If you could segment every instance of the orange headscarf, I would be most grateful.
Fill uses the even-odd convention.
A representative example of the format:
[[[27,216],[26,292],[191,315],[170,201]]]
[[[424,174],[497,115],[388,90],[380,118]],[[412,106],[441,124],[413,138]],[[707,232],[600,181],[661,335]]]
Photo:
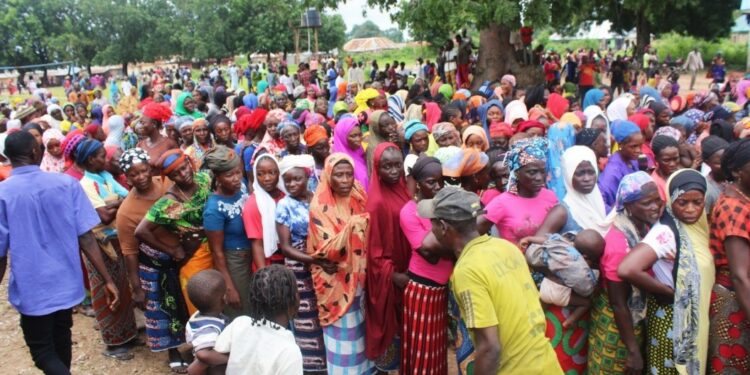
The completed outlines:
[[[307,248],[308,254],[317,259],[325,259],[338,265],[337,272],[333,274],[326,273],[319,265],[311,264],[311,272],[317,300],[321,326],[329,326],[346,314],[354,301],[357,288],[364,288],[365,280],[367,233],[370,215],[365,211],[367,197],[363,188],[356,179],[349,197],[344,198],[336,196],[331,187],[332,170],[337,163],[346,162],[354,167],[354,161],[344,153],[333,153],[326,160],[318,187],[311,201],[309,213],[310,221]]]

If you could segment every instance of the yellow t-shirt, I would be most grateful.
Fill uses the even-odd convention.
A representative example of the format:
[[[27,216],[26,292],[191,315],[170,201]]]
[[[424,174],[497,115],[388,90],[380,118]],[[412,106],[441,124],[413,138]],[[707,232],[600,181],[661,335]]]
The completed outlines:
[[[465,247],[456,264],[451,280],[451,286],[460,308],[461,316],[468,328],[484,328],[496,326],[501,349],[498,374],[563,374],[551,345],[545,335],[546,324],[538,293],[523,255],[518,248],[508,241],[483,235],[473,240]]]

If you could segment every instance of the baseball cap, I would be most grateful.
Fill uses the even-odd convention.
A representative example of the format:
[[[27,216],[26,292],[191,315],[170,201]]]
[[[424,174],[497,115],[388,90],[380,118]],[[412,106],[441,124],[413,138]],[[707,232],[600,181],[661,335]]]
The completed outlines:
[[[425,199],[419,202],[418,207],[418,215],[423,218],[430,219],[443,219],[455,221],[462,221],[476,218],[481,212],[481,207],[479,197],[475,194],[458,187],[450,186],[446,186],[438,192],[433,199]]]

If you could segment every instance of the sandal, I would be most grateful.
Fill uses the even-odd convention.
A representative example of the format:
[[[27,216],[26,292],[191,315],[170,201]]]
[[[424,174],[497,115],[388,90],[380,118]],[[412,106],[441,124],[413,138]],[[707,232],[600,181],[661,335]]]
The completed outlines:
[[[96,315],[95,311],[91,305],[80,305],[79,312],[83,315],[87,317],[95,317]]]
[[[112,349],[108,349],[101,353],[105,356],[114,359],[121,361],[126,361],[130,360],[134,358],[134,354],[129,351],[129,349],[121,346]]]
[[[188,364],[182,361],[173,361],[168,364],[170,368],[173,373],[182,374],[186,374],[188,371]]]

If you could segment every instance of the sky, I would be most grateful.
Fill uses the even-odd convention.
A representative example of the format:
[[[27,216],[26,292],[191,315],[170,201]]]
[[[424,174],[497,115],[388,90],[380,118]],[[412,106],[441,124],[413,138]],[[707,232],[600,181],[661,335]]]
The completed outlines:
[[[337,9],[328,11],[330,12],[339,14],[342,16],[347,27],[347,32],[351,31],[353,26],[363,23],[369,19],[378,25],[381,30],[398,27],[398,25],[391,21],[389,13],[382,12],[376,7],[369,7],[366,0],[346,0],[346,2],[340,3]],[[366,17],[362,15],[363,8],[366,12]]]

